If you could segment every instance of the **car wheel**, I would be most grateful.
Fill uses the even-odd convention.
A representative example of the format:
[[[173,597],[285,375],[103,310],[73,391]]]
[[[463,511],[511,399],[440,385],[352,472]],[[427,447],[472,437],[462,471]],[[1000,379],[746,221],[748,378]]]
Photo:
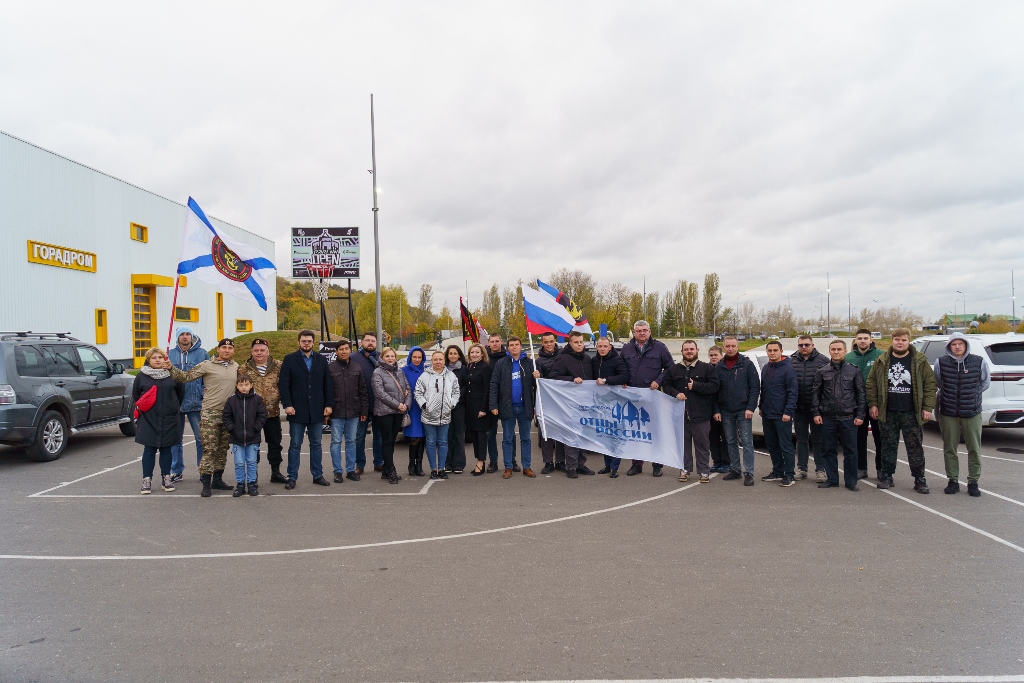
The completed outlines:
[[[35,441],[26,449],[29,459],[38,462],[48,462],[58,459],[64,451],[70,434],[65,418],[57,411],[47,411],[43,416],[37,429]]]
[[[133,418],[131,421],[120,424],[119,427],[122,434],[128,437],[132,437],[136,436],[136,423]]]

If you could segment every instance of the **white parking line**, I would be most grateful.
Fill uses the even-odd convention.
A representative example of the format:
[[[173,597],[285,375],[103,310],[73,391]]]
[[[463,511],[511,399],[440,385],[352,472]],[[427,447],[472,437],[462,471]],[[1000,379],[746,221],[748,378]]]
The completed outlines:
[[[116,466],[110,467],[100,471],[71,481],[65,482],[45,490],[27,496],[28,498],[43,497],[61,497],[59,496],[44,496],[44,494],[99,475],[139,462],[142,458],[140,457]],[[196,442],[194,440],[181,444],[185,446]]]
[[[274,556],[317,553],[416,544],[488,535],[559,523],[617,511],[666,498],[699,486],[698,481],[661,494],[607,508],[535,522],[463,533],[438,536],[359,544],[286,550],[162,555],[38,555],[0,554],[0,559],[21,560],[89,560],[93,561],[134,560],[218,559],[223,558]]]
[[[1000,494],[995,493],[987,489],[984,489],[979,486],[979,490],[987,495],[1024,507],[1024,502],[1019,501]],[[947,478],[945,474],[925,468],[925,471],[942,478]],[[905,464],[909,466],[909,462],[901,459],[897,459],[898,462]],[[966,487],[968,483],[958,480],[959,484]]]
[[[44,498],[81,499],[135,499],[148,501],[157,500],[165,500],[186,499],[202,497],[198,494],[180,494],[170,492],[147,496],[137,494],[67,494],[47,495],[35,494],[29,497]],[[416,492],[360,493],[263,493],[256,497],[277,499],[288,498],[328,497],[407,496],[421,496],[426,494],[432,484],[443,480],[429,480]],[[210,498],[214,499],[233,500],[231,495],[217,495]]]
[[[530,683],[1020,683],[1024,682],[1024,675],[964,676],[940,676],[852,676],[816,678],[715,678],[637,679],[604,679],[531,681]],[[522,681],[503,681],[494,683],[525,683]]]
[[[980,457],[1004,461],[1024,464],[1024,460],[1014,459],[987,455],[979,453]],[[935,450],[944,451],[944,448],[923,444],[923,447]],[[958,451],[958,455],[966,456],[968,453]]]

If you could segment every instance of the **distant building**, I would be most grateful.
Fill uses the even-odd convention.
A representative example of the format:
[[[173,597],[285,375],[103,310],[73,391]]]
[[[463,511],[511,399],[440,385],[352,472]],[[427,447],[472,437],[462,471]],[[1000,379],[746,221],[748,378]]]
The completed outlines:
[[[172,322],[172,299],[187,207],[4,133],[0,132],[0,290],[4,297],[0,312],[0,331],[68,332],[81,340],[96,344],[109,359],[140,367],[149,348],[166,345],[168,329]],[[172,325],[189,325],[202,339],[204,348],[212,348],[218,339],[246,332],[277,329],[275,278],[266,294],[268,310],[223,293],[216,286],[194,279],[182,278]],[[273,256],[274,242],[210,216],[218,231]]]

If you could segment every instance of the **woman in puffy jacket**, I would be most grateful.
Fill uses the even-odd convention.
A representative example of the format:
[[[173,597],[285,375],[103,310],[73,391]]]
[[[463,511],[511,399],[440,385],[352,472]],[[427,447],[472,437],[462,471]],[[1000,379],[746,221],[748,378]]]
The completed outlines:
[[[182,384],[172,379],[169,370],[170,364],[164,351],[159,348],[150,348],[145,355],[145,361],[134,381],[132,392],[132,401],[138,411],[135,441],[144,447],[142,459],[143,479],[140,493],[146,495],[152,493],[152,478],[158,449],[163,491],[175,491],[171,478],[171,449],[181,441],[179,426],[179,412],[184,390]]]
[[[381,452],[384,463],[382,473],[382,479],[387,479],[393,484],[397,484],[401,479],[396,470],[394,463],[394,449],[396,436],[402,428],[402,421],[412,402],[411,392],[405,375],[397,366],[397,355],[393,348],[385,347],[381,352],[378,364],[371,377],[374,399],[374,429],[379,430],[382,438]]]
[[[448,479],[445,469],[448,448],[448,432],[453,408],[458,404],[460,393],[458,378],[446,366],[444,352],[434,351],[431,358],[431,365],[420,375],[415,387],[415,403],[421,408],[421,420],[426,442],[426,453],[431,470],[430,478]]]

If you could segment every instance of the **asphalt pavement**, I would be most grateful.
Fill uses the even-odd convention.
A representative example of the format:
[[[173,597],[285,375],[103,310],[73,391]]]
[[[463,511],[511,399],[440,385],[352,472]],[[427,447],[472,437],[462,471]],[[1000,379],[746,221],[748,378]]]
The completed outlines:
[[[311,484],[306,455],[295,492],[270,484],[265,459],[261,466],[261,497],[233,499],[227,491],[201,500],[192,445],[186,447],[187,479],[173,492],[139,496],[141,448],[114,429],[76,436],[60,461],[30,463],[20,449],[0,447],[0,681],[453,681],[894,677],[1024,676],[1024,431],[985,430],[981,499],[942,494],[945,477],[930,473],[931,495],[916,494],[905,462],[899,465],[891,494],[862,483],[860,492],[818,489],[811,478],[787,489],[759,480],[770,469],[766,455],[757,457],[757,484],[751,489],[715,476],[709,484],[680,484],[666,467],[666,476],[608,477],[471,477],[468,472],[437,482],[407,477],[395,486],[368,472],[362,481],[322,488]],[[936,429],[926,429],[927,468],[942,474],[941,440]],[[404,476],[404,446],[396,457]]]

